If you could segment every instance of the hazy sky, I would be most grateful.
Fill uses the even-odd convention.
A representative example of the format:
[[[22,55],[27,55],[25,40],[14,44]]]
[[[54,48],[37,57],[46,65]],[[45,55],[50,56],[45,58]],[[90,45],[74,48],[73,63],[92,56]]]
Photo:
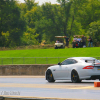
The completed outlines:
[[[58,3],[56,1],[58,0],[35,0],[35,2],[39,2],[39,6],[40,5],[43,3],[47,2],[51,2],[53,4]],[[24,0],[19,0],[20,2],[24,2]]]

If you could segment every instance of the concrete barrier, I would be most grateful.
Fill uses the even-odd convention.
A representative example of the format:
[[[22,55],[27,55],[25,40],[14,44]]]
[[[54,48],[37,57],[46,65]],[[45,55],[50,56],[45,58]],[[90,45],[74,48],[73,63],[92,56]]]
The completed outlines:
[[[0,75],[45,75],[45,72],[48,67],[52,65],[50,64],[37,64],[33,65],[0,65]]]

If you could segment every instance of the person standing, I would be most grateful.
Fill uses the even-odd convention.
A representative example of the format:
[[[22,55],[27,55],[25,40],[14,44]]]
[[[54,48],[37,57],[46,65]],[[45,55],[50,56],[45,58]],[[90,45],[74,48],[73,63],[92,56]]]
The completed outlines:
[[[82,45],[80,36],[79,35],[77,39],[78,47],[82,47]]]
[[[88,46],[89,47],[90,47],[90,43],[92,48],[93,46],[93,41],[90,35],[88,41],[89,41]]]
[[[65,35],[66,45],[69,49],[69,38],[66,36]]]
[[[80,36],[78,36],[77,41],[80,42],[81,42],[81,40]]]
[[[83,47],[86,47],[86,38],[83,34],[82,36],[82,43]]]
[[[77,40],[76,36],[74,36],[73,41],[73,42],[77,42]]]
[[[72,43],[73,48],[77,47],[75,46],[77,45],[78,47],[77,40],[76,36],[74,36]]]

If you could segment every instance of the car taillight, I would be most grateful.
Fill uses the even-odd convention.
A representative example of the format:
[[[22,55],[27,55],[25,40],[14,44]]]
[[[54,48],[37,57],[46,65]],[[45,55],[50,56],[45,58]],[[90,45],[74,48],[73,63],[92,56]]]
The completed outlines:
[[[90,65],[91,66],[87,66],[82,69],[93,69],[94,67]]]

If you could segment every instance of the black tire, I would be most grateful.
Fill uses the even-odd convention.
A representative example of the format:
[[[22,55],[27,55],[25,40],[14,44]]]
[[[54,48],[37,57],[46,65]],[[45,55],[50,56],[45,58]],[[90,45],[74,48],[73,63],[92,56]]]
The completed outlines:
[[[53,75],[50,69],[48,69],[46,73],[46,80],[49,82],[55,82]]]
[[[61,45],[61,48],[63,48],[63,45]]]
[[[55,48],[56,49],[58,49],[56,45]]]
[[[80,83],[81,81],[79,78],[79,76],[76,70],[73,70],[71,73],[71,81],[74,83]]]

